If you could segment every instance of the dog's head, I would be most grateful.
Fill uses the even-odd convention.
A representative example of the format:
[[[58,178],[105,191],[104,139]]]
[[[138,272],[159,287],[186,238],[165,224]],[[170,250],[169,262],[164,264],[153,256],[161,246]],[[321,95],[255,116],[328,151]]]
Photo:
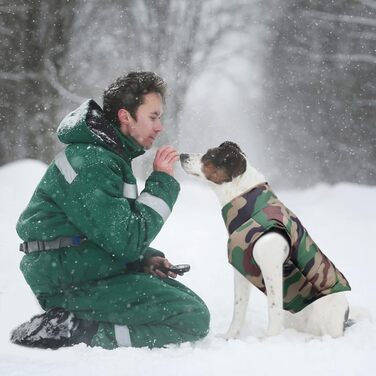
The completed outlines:
[[[220,184],[230,182],[235,178],[241,175],[245,172],[247,166],[246,157],[238,145],[230,141],[226,141],[217,147],[210,149],[204,154],[181,154],[180,159],[181,165],[185,172],[212,182],[216,184]]]

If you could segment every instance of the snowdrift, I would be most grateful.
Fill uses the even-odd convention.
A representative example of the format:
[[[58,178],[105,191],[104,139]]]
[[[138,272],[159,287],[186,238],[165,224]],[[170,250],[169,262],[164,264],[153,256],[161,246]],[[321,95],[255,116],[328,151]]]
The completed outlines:
[[[81,345],[56,351],[22,348],[9,343],[9,332],[16,326],[41,310],[18,269],[22,255],[18,250],[19,239],[15,231],[15,225],[18,217],[30,198],[37,183],[47,168],[44,164],[31,160],[23,160],[0,168],[0,198],[1,202],[0,233],[0,375],[42,375],[164,375],[262,375],[370,375],[376,373],[376,325],[372,319],[376,314],[376,290],[373,279],[376,266],[376,248],[373,236],[376,231],[376,188],[344,183],[333,186],[321,184],[304,191],[284,191],[276,193],[300,218],[320,247],[346,276],[353,289],[348,295],[350,304],[359,317],[358,322],[347,330],[344,337],[337,339],[326,337],[318,339],[292,330],[286,330],[279,336],[267,339],[263,338],[267,322],[265,297],[254,288],[250,300],[247,324],[241,339],[226,341],[215,336],[226,331],[232,316],[232,270],[226,259],[227,233],[220,214],[220,208],[214,193],[206,186],[193,180],[182,183],[181,194],[172,215],[152,246],[164,251],[172,263],[191,263],[191,271],[179,279],[199,294],[206,302],[211,312],[211,331],[207,338],[195,344],[185,344],[164,349],[129,349],[121,348],[111,351]]]

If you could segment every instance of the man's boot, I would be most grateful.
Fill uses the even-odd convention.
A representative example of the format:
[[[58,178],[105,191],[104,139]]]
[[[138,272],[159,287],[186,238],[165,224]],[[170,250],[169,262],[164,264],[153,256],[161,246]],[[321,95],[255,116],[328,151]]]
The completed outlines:
[[[21,345],[31,347],[56,349],[62,347],[72,346],[79,343],[85,343],[89,346],[92,339],[98,328],[98,323],[93,321],[81,320],[77,318],[70,312],[62,308],[53,308],[40,315],[34,316],[31,320],[17,327],[12,333],[11,338],[11,342]]]

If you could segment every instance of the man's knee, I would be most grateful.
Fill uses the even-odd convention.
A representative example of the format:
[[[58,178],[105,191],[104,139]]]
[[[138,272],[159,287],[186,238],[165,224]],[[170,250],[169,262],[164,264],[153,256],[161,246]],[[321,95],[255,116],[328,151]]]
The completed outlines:
[[[209,330],[210,320],[210,313],[206,305],[202,302],[196,302],[197,306],[195,308],[193,312],[192,323],[192,328],[194,332],[198,339],[204,337],[208,334]]]
[[[203,305],[201,316],[201,325],[200,330],[202,337],[204,337],[208,334],[209,330],[210,322],[210,313],[206,305]]]

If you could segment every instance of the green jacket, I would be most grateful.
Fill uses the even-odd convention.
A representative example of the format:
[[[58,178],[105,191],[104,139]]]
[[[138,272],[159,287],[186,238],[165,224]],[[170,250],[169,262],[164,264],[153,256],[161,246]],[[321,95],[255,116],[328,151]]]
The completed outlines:
[[[136,181],[131,168],[131,160],[145,152],[134,140],[125,136],[105,119],[101,108],[92,100],[88,100],[77,109],[64,118],[58,129],[58,139],[68,146],[51,163],[33,195],[30,202],[17,223],[17,232],[24,241],[43,240],[50,240],[60,237],[80,235],[88,239],[83,243],[86,253],[81,265],[93,266],[93,277],[98,278],[98,268],[102,268],[102,277],[121,269],[153,254],[164,255],[159,252],[148,248],[168,217],[177,198],[180,188],[178,182],[168,174],[161,172],[153,172],[145,182],[145,189],[138,195]],[[38,252],[38,259],[47,258],[48,251]],[[24,257],[37,257],[31,254]]]
[[[98,330],[90,344],[109,349],[121,346],[130,339],[133,347],[162,347],[168,344],[199,340],[207,334],[209,323],[209,312],[203,301],[189,289],[174,279],[157,277],[143,272],[143,260],[153,255],[164,254],[148,247],[162,227],[174,205],[179,191],[179,183],[167,173],[153,172],[145,183],[145,189],[138,195],[136,181],[131,168],[132,159],[143,153],[143,149],[131,139],[123,136],[118,130],[104,119],[102,109],[91,99],[65,118],[58,129],[58,138],[67,145],[47,169],[30,202],[18,221],[17,231],[24,241],[51,240],[60,237],[80,235],[88,239],[77,246],[28,253],[21,260],[20,269],[44,311],[54,307],[62,307],[73,313],[76,318],[98,322]],[[129,335],[125,337],[124,324],[128,327]]]
[[[229,232],[228,254],[230,263],[242,274],[264,293],[267,293],[261,271],[253,256],[253,248],[256,242],[261,236],[270,231],[280,232],[286,239],[290,246],[290,252],[283,266],[283,272],[284,294],[283,299],[284,309],[294,313],[298,312],[317,299],[333,293],[350,290],[349,283],[343,275],[318,247],[308,233],[295,214],[290,211],[275,195],[268,184],[264,183],[257,186],[234,199],[222,208],[222,214]]]

